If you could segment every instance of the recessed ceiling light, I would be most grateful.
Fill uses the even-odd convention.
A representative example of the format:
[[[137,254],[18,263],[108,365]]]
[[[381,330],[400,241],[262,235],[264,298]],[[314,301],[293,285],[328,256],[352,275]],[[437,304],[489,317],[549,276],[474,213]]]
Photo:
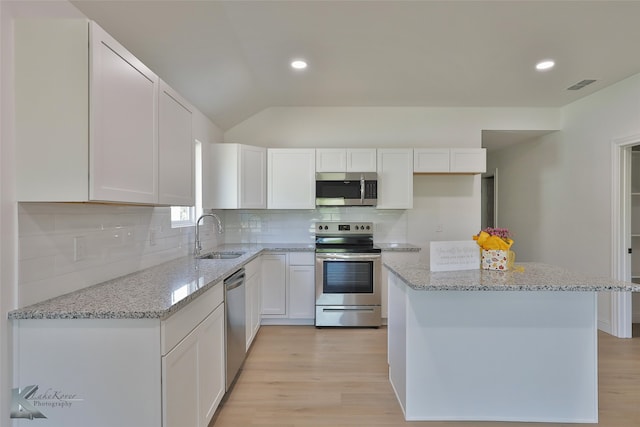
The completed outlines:
[[[545,61],[538,62],[536,65],[536,69],[540,71],[545,71],[550,69],[554,67],[555,63],[553,60],[543,60]]]
[[[307,63],[303,60],[295,60],[291,62],[291,67],[295,69],[304,69],[307,67]]]

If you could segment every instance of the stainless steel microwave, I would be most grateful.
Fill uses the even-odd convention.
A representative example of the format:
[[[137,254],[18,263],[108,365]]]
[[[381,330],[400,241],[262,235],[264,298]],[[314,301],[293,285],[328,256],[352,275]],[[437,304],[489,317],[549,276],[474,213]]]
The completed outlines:
[[[316,206],[376,206],[377,202],[377,173],[373,172],[361,173],[352,172],[342,173],[332,173],[316,173]]]

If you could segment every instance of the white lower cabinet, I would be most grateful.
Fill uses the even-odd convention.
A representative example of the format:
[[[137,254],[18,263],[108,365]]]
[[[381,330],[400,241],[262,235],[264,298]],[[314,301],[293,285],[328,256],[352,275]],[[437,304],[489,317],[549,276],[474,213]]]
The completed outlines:
[[[311,252],[289,252],[291,253],[267,254],[262,255],[262,300],[263,304],[262,311],[262,324],[313,324],[315,316],[315,253]]]
[[[271,253],[262,255],[262,316],[286,316],[286,253]]]
[[[30,319],[12,320],[14,343],[14,379],[13,387],[23,390],[36,385],[37,397],[53,392],[61,396],[74,396],[64,405],[54,406],[37,402],[35,406],[46,418],[39,419],[38,425],[50,427],[114,427],[207,427],[225,392],[225,358],[223,284],[219,283],[165,320],[153,319]],[[33,423],[23,408],[24,419],[16,420],[14,425],[28,427]]]
[[[198,357],[198,371],[199,417],[199,426],[204,427],[208,425],[224,395],[226,382],[225,371],[225,319],[224,306],[222,303],[202,324],[198,326],[199,332]]]
[[[291,319],[315,319],[315,264],[315,253],[289,253],[289,254],[289,264],[288,268],[289,310],[288,317]]]
[[[188,307],[176,313],[161,324],[162,362],[163,427],[207,427],[225,392],[225,321],[223,297],[223,284],[220,283],[196,300]]]
[[[194,427],[199,426],[199,397],[198,388],[193,386],[198,384],[198,336],[194,331],[162,358],[163,401],[167,403],[163,407],[163,427],[177,426]]]
[[[260,327],[262,306],[261,271],[261,256],[245,265],[245,272],[246,276],[245,287],[246,302],[245,300],[246,326],[246,349],[249,349]]]
[[[163,395],[163,427],[206,427],[213,416],[215,411],[225,392],[225,382],[224,325],[224,305],[221,305],[167,354],[162,359]]]

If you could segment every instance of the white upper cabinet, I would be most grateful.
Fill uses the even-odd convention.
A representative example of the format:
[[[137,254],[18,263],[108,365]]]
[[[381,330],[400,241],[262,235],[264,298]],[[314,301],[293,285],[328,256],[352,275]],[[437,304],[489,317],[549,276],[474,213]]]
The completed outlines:
[[[15,26],[16,77],[17,197],[19,201],[85,202],[96,201],[153,204],[158,200],[157,174],[158,170],[157,120],[158,116],[158,77],[94,23],[87,20],[40,19],[36,20],[17,20]]]
[[[159,204],[177,206],[191,206],[195,205],[194,143],[192,133],[192,108],[188,102],[164,82],[160,80],[159,111],[159,131],[158,135],[159,151]]]
[[[64,202],[84,202],[88,201],[143,204],[194,205],[194,154],[191,124],[192,108],[182,97],[166,85],[160,86],[160,78],[94,22],[83,19],[29,19],[15,21],[16,79],[17,195],[18,201]]]
[[[267,207],[266,188],[267,168],[266,149],[262,147],[257,147],[240,144],[224,143],[226,144],[211,144],[211,150],[209,180],[208,187],[210,188],[209,201],[204,207],[210,209],[263,209]]]
[[[413,207],[413,149],[377,149],[378,196],[377,209],[408,209]]]
[[[331,148],[327,149],[316,149],[316,172],[376,172],[376,149],[336,149]]]
[[[347,166],[346,153],[346,149],[316,149],[316,172],[345,172]]]
[[[158,196],[158,129],[158,88],[159,80],[157,76],[96,24],[92,21],[89,26],[89,60],[89,161],[89,200],[157,204]]]
[[[486,149],[482,148],[451,148],[450,167],[450,172],[455,173],[486,173]]]
[[[414,173],[482,173],[486,172],[486,149],[482,148],[422,148],[418,149],[414,149]]]
[[[315,209],[315,149],[268,149],[268,180],[268,209]]]
[[[446,147],[441,149],[414,149],[414,172],[449,173],[449,166],[450,150]]]
[[[377,172],[377,149],[347,149],[347,172]]]

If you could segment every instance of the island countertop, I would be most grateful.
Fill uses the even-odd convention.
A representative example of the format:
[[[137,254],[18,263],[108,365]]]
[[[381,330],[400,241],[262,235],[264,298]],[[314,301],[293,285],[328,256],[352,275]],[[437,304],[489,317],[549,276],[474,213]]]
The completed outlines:
[[[640,292],[640,284],[615,280],[609,278],[592,276],[574,272],[558,267],[541,263],[517,263],[515,269],[506,271],[482,270],[484,269],[441,272],[431,272],[428,266],[421,264],[402,264],[385,261],[384,266],[397,276],[406,284],[414,290],[435,291],[623,291]]]

